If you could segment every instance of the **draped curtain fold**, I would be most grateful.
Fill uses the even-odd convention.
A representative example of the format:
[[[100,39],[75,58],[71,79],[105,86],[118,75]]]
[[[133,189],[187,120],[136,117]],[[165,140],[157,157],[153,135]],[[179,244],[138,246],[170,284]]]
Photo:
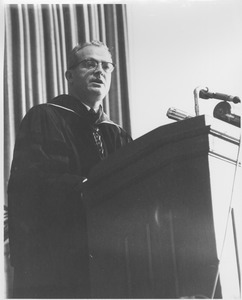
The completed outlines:
[[[112,83],[109,95],[104,99],[104,109],[111,118],[130,132],[128,74],[128,47],[126,6],[122,4],[10,4],[5,6],[5,49],[4,72],[4,119],[5,133],[4,137],[5,155],[5,188],[9,175],[9,171],[12,158],[15,137],[21,121],[26,112],[34,105],[46,102],[59,94],[68,92],[67,85],[64,75],[67,64],[67,56],[70,50],[79,42],[89,41],[98,39],[106,43],[112,51],[113,59],[117,66],[117,70],[112,74]]]

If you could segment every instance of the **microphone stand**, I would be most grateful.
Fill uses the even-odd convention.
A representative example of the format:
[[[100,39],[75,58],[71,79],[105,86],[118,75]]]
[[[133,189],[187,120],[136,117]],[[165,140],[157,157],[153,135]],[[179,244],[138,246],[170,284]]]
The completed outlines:
[[[235,126],[240,127],[241,125],[241,120],[240,116],[231,113],[231,105],[226,101],[222,101],[216,105],[213,112],[213,116],[216,118],[231,124]],[[209,88],[205,87],[206,88],[200,87],[198,87],[194,89],[194,95],[195,113],[197,117],[199,114],[199,101],[200,93],[201,91],[207,93]],[[240,103],[240,99],[237,97],[233,97],[237,99],[236,100],[232,102],[236,103]],[[205,98],[203,99],[207,99],[209,98]]]
[[[199,103],[198,103],[200,91],[205,89],[205,90],[209,91],[208,90],[207,86],[206,88],[200,87],[198,87],[194,89],[194,97],[195,109],[195,113],[197,117],[199,114]]]

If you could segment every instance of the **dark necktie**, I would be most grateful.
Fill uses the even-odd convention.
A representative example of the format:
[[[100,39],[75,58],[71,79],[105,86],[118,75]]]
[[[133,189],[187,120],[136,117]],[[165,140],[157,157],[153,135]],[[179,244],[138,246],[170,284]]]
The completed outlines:
[[[92,108],[88,111],[88,117],[90,120],[92,124],[93,122],[93,124],[98,120],[99,116],[99,112],[95,112]]]

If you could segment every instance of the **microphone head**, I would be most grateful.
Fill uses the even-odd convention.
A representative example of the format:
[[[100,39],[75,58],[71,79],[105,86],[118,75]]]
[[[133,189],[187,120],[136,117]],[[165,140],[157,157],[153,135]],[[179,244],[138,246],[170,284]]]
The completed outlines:
[[[220,102],[215,106],[213,113],[213,116],[216,118],[221,119],[221,117],[227,114],[230,114],[231,112],[231,106],[228,102],[224,101]]]
[[[211,97],[211,93],[208,93],[208,90],[206,90],[202,89],[201,91],[200,89],[199,96],[200,98],[205,99],[210,99]]]
[[[232,98],[234,99],[232,101],[236,104],[241,102],[240,98],[236,96]]]

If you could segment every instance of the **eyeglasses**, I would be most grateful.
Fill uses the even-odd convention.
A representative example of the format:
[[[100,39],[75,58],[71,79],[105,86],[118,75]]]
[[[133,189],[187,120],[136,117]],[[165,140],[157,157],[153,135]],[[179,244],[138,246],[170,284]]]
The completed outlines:
[[[114,70],[115,66],[116,65],[110,62],[103,61],[99,62],[93,59],[86,59],[79,62],[75,65],[70,68],[70,69],[76,67],[78,65],[82,64],[84,68],[88,69],[92,69],[96,70],[99,64],[101,64],[102,68],[106,73],[110,73]]]

